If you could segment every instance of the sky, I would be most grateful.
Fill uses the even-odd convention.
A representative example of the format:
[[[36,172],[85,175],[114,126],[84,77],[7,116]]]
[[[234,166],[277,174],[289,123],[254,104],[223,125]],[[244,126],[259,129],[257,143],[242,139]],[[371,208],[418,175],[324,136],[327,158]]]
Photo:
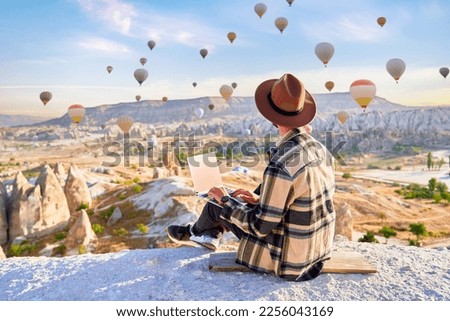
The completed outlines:
[[[323,84],[331,80],[336,84],[331,92],[348,92],[351,83],[358,79],[370,79],[377,85],[377,95],[396,103],[417,106],[450,105],[450,76],[444,78],[439,73],[440,67],[450,67],[450,1],[443,0],[295,0],[291,6],[284,0],[264,0],[268,10],[260,19],[253,9],[258,1],[240,0],[201,0],[179,1],[153,0],[0,0],[0,114],[22,114],[48,116],[62,116],[71,104],[81,104],[86,107],[135,101],[136,94],[143,99],[184,99],[220,95],[219,88],[224,84],[238,83],[232,96],[252,96],[258,84],[265,80],[279,78],[285,73],[291,73],[301,79],[307,90],[314,94],[329,93]],[[393,58],[399,58],[406,62],[406,70],[397,84],[386,70],[386,62]],[[321,42],[331,42],[336,50],[326,68],[315,54],[315,46]],[[140,87],[133,74],[137,68],[146,68],[149,76]],[[288,27],[281,33],[273,23],[277,17],[288,18]],[[39,98],[41,91],[50,91],[54,97],[45,107]],[[376,22],[379,16],[386,17],[387,23],[381,28]],[[237,36],[232,44],[227,38],[228,32],[235,32]],[[204,47],[209,54],[203,59],[198,51]],[[152,51],[147,44],[150,39],[157,43]],[[149,60],[143,67],[139,61],[142,56]],[[107,65],[114,67],[111,73],[106,72]]]

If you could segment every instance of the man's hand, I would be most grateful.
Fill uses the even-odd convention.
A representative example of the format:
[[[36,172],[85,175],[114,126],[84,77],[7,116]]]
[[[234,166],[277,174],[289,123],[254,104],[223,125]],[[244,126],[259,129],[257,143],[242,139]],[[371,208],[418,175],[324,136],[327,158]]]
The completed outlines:
[[[218,202],[216,203],[222,204],[221,199],[224,195],[228,195],[227,191],[223,188],[217,187],[212,187],[208,192],[208,196],[212,197]]]
[[[257,204],[259,201],[259,197],[251,192],[247,190],[243,189],[238,189],[233,192],[232,196],[237,198],[237,197],[241,198],[244,202],[251,204]]]

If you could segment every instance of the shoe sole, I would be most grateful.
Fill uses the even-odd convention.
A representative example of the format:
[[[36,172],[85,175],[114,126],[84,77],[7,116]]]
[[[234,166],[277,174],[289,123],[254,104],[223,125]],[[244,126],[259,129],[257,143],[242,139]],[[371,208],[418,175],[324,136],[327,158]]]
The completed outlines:
[[[168,236],[171,241],[177,244],[189,246],[194,247],[199,247],[200,244],[190,240],[186,241],[182,241],[175,238],[170,235],[170,233],[167,233]]]
[[[217,247],[212,244],[198,242],[192,241],[190,242],[194,242],[196,244],[208,249],[212,251],[216,251],[217,249]]]

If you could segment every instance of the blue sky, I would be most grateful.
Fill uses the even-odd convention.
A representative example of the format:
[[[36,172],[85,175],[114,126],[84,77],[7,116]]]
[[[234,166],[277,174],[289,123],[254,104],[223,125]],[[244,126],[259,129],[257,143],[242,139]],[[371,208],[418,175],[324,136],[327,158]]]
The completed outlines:
[[[193,0],[187,1],[147,0],[1,0],[0,8],[0,113],[61,116],[71,104],[79,103],[87,107],[131,101],[139,94],[143,99],[180,99],[219,95],[220,85],[238,83],[233,96],[252,96],[258,84],[266,79],[277,78],[288,71],[300,78],[311,93],[329,93],[323,84],[330,79],[336,84],[332,92],[346,92],[353,81],[361,78],[373,80],[377,87],[377,95],[398,103],[409,105],[450,105],[450,76],[445,79],[438,73],[439,67],[450,67],[450,0],[295,0],[290,8],[286,0],[265,0],[268,10],[260,20],[254,11],[254,5],[260,1],[238,0]],[[392,58],[402,58],[406,63],[406,70],[397,85],[386,70],[386,62]],[[327,69],[315,55],[314,48],[320,42],[331,42],[336,49]],[[149,60],[144,67],[150,74],[141,87],[133,77],[134,70],[142,67],[139,60],[143,56]],[[275,19],[282,16],[288,19],[289,23],[282,35],[274,24]],[[43,91],[53,92],[53,99],[44,107],[38,96]],[[228,41],[227,34],[231,30],[238,35],[233,44]],[[388,22],[381,28],[376,21],[379,16],[385,16]],[[151,52],[147,45],[148,40],[156,41],[156,46]],[[210,51],[204,60],[199,53],[203,47]],[[106,70],[108,64],[115,68],[110,75]]]

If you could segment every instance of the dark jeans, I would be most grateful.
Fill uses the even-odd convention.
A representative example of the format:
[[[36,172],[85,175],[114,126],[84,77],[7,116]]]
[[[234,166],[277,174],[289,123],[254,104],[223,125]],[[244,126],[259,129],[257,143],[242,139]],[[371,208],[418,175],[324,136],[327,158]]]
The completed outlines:
[[[229,222],[222,219],[220,215],[222,208],[209,202],[207,202],[203,209],[201,214],[196,222],[193,226],[192,230],[195,235],[207,235],[215,238],[225,231],[225,229],[231,232],[239,239],[241,238],[244,233],[242,230],[235,225]]]

